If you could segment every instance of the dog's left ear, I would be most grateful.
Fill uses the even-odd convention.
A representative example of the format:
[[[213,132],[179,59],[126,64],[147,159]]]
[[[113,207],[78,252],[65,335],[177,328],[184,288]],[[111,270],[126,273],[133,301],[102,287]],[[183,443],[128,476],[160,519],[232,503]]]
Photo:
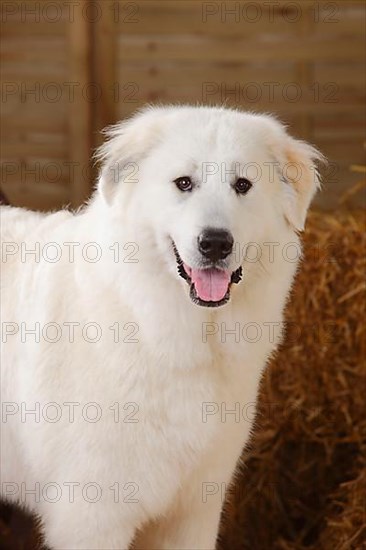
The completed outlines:
[[[139,176],[139,163],[148,153],[158,140],[162,126],[163,114],[161,109],[148,107],[138,112],[131,118],[106,129],[104,133],[107,137],[106,142],[96,151],[95,158],[103,164],[99,175],[98,188],[99,192],[107,204],[111,204],[119,185],[128,182],[138,182]]]
[[[317,164],[319,162],[325,162],[325,158],[316,148],[305,142],[293,138],[286,133],[283,128],[282,135],[273,148],[274,155],[279,163],[280,176],[283,184],[284,198],[284,211],[285,217],[288,222],[295,230],[300,231],[304,229],[307,211],[313,197],[320,186],[320,179]]]

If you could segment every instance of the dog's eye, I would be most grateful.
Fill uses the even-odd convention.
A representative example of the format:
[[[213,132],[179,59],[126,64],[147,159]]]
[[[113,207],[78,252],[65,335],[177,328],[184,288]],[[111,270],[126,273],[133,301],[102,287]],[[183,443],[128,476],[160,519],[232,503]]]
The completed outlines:
[[[245,194],[249,191],[252,186],[252,183],[246,178],[238,178],[238,180],[236,182],[234,187],[236,192],[240,194]]]
[[[179,189],[182,191],[191,191],[193,187],[191,179],[187,176],[183,176],[175,179],[174,182],[178,188]]]

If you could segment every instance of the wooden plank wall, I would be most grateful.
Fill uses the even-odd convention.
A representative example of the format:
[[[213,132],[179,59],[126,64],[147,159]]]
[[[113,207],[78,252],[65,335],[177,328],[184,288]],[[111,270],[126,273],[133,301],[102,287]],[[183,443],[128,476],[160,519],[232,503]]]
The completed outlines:
[[[5,2],[1,4],[2,29],[1,52],[1,152],[2,170],[1,185],[12,204],[38,209],[52,209],[67,204],[77,207],[90,195],[90,183],[89,166],[91,150],[90,102],[85,100],[86,88],[90,80],[90,23],[83,13],[89,0],[79,0],[72,5],[65,2],[50,2],[45,0],[22,2]]]
[[[71,21],[68,2],[48,2],[27,2],[44,6],[59,5],[63,16],[51,23],[49,16],[36,21],[27,16],[24,23],[20,12],[8,16],[3,27],[3,80],[19,87],[19,93],[8,93],[4,103],[3,125],[7,137],[3,144],[4,157],[20,164],[53,160],[78,163],[78,168],[71,178],[65,169],[58,181],[50,182],[44,173],[36,184],[30,175],[8,174],[4,186],[22,204],[51,207],[67,201],[74,205],[80,204],[91,190],[91,179],[83,168],[88,162],[89,153],[101,140],[99,132],[105,125],[126,117],[147,102],[172,103],[182,102],[219,104],[223,102],[231,106],[263,112],[274,112],[290,126],[292,132],[318,146],[328,157],[331,163],[325,174],[325,189],[318,202],[325,208],[335,208],[340,196],[360,177],[349,172],[349,165],[365,162],[363,145],[365,122],[364,96],[365,88],[364,60],[365,9],[362,1],[306,1],[290,2],[279,0],[272,2],[177,0],[100,1],[84,0],[73,2],[75,14]],[[22,92],[22,85],[33,86],[37,83],[79,82],[73,103],[68,102],[65,94],[56,104],[41,99],[37,104],[29,94]],[[353,205],[360,205],[360,195],[355,195]]]

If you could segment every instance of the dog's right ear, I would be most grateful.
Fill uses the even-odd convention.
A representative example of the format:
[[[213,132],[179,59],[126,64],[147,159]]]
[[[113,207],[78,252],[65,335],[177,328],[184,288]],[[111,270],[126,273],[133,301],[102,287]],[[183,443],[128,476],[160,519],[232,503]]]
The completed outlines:
[[[162,112],[160,109],[148,108],[139,112],[132,118],[110,127],[102,132],[108,137],[106,141],[97,151],[94,157],[102,163],[98,181],[98,191],[105,200],[107,204],[111,204],[119,183],[125,179],[138,180],[139,162],[151,149],[158,139],[161,134],[162,126]]]

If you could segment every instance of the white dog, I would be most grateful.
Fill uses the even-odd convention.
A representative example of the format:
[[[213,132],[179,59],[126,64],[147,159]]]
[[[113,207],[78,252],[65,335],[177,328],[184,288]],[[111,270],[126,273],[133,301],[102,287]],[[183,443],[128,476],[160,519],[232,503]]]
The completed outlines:
[[[140,549],[214,549],[225,490],[231,482],[239,456],[250,435],[258,386],[266,362],[280,341],[283,310],[298,263],[300,245],[297,232],[303,229],[307,209],[319,183],[314,163],[322,157],[313,147],[290,137],[280,123],[270,116],[249,114],[223,108],[191,107],[147,108],[128,121],[112,128],[99,156],[103,162],[98,187],[89,204],[78,212],[36,213],[4,206],[1,213],[3,230],[2,259],[2,424],[1,485],[3,497],[23,504],[40,514],[47,544],[53,549],[126,549],[133,543]]]

